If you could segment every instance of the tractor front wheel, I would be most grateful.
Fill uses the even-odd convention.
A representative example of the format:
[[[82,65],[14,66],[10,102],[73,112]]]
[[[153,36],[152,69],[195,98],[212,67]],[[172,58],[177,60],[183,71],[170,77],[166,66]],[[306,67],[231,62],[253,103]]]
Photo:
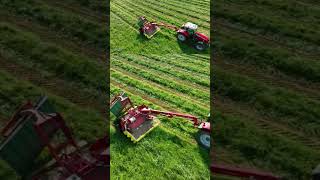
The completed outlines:
[[[198,42],[195,44],[195,48],[200,51],[202,51],[206,49],[206,45],[202,42]]]
[[[180,33],[178,34],[177,35],[177,39],[182,42],[185,42],[187,39],[188,38],[184,35]]]
[[[204,148],[209,149],[210,149],[210,138],[211,140],[210,135],[210,133],[208,132],[203,131],[199,131],[198,139],[198,143],[204,147]]]

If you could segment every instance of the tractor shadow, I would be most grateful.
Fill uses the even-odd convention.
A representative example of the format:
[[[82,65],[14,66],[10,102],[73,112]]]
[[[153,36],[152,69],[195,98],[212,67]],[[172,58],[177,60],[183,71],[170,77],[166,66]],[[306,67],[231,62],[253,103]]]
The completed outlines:
[[[190,55],[197,54],[209,54],[210,52],[210,47],[204,50],[205,51],[200,51],[196,50],[191,42],[181,42],[177,40],[176,41],[182,53]],[[138,35],[137,33],[136,40],[140,43],[145,44],[149,43],[151,39],[149,39],[143,35],[139,33]],[[163,36],[165,37],[160,37],[163,38],[169,41],[173,39],[170,39],[170,38]],[[157,38],[155,37],[154,37],[152,38]],[[155,36],[157,36],[156,34]],[[158,38],[160,38],[159,36]]]
[[[177,40],[177,42],[182,52],[189,55],[196,54],[209,54],[210,52],[210,47],[203,51],[199,51],[194,48],[191,42],[186,42],[184,43]]]
[[[198,151],[201,156],[204,163],[209,167],[210,165],[210,149],[207,149],[202,146],[197,142],[198,146]],[[198,142],[198,140],[199,132],[195,132],[194,134],[193,132],[193,137],[195,137]]]

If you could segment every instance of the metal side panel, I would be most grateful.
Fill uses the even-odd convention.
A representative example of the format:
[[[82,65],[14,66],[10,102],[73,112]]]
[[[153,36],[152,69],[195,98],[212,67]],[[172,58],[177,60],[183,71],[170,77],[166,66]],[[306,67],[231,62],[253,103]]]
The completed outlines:
[[[23,176],[28,174],[33,167],[33,163],[42,150],[43,148],[39,139],[33,127],[33,120],[28,120],[23,123],[1,144],[0,149],[0,157],[10,165],[19,175]]]

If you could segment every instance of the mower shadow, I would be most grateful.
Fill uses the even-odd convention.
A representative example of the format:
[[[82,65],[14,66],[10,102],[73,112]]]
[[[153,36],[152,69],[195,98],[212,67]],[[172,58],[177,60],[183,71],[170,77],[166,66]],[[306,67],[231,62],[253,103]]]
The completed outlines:
[[[145,43],[149,41],[151,39],[149,39],[143,35],[139,33],[138,35],[137,33],[136,40],[142,43]]]
[[[117,130],[113,133],[112,137],[115,137],[112,139],[118,139],[114,141],[121,141],[121,142],[126,144],[126,146],[124,146],[125,148],[129,147],[133,147],[135,144],[127,137],[122,133],[120,129],[120,125],[118,124],[119,120],[115,120],[113,123],[113,125],[116,129]]]

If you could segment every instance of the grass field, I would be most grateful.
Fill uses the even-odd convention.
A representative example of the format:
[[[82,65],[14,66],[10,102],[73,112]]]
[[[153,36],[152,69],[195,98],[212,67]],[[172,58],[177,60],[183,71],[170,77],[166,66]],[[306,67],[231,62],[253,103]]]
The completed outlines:
[[[93,141],[99,137],[103,137],[107,132],[107,124],[105,115],[106,83],[105,49],[107,36],[105,22],[105,13],[106,3],[102,1],[79,2],[74,0],[60,1],[45,1],[33,0],[23,1],[8,0],[0,2],[0,81],[0,126],[3,127],[17,107],[28,100],[35,100],[41,95],[47,95],[64,117],[67,123],[73,130],[77,139],[84,139],[88,141]],[[1,160],[0,165],[0,179],[18,179],[17,175]],[[39,162],[47,161],[47,157],[40,157]]]
[[[213,70],[215,77],[215,109],[217,116],[215,120],[216,126],[214,132],[215,150],[211,152],[211,156],[216,162],[232,164],[236,166],[265,170],[283,176],[288,179],[310,179],[311,170],[320,162],[320,130],[320,110],[319,77],[320,73],[319,52],[320,45],[319,38],[319,4],[315,1],[302,0],[298,1],[281,0],[267,1],[260,0],[250,1],[243,0],[239,1],[232,0],[228,1],[214,0],[211,9],[214,16],[214,37],[213,48],[216,53]]]
[[[144,15],[149,19],[158,22],[163,22],[180,26],[184,23],[190,21],[199,25],[199,31],[208,35],[210,30],[209,11],[209,6],[201,7],[194,0],[185,12],[183,2],[175,0],[171,1],[137,0],[133,1],[125,0],[111,0],[110,28],[111,38],[110,42],[111,50],[111,94],[116,94],[122,91],[126,91],[136,105],[145,104],[155,109],[187,113],[197,116],[205,121],[210,110],[210,85],[209,50],[200,53],[186,44],[179,44],[176,39],[175,32],[164,28],[149,41],[138,33],[137,17]],[[123,178],[142,179],[208,179],[210,175],[208,167],[210,162],[208,151],[197,144],[196,139],[197,131],[188,120],[175,118],[171,119],[161,118],[161,124],[137,144],[133,144],[129,139],[118,130],[116,121],[111,128],[111,179]],[[201,14],[194,13],[199,8],[203,9]],[[210,1],[202,1],[207,5]]]

